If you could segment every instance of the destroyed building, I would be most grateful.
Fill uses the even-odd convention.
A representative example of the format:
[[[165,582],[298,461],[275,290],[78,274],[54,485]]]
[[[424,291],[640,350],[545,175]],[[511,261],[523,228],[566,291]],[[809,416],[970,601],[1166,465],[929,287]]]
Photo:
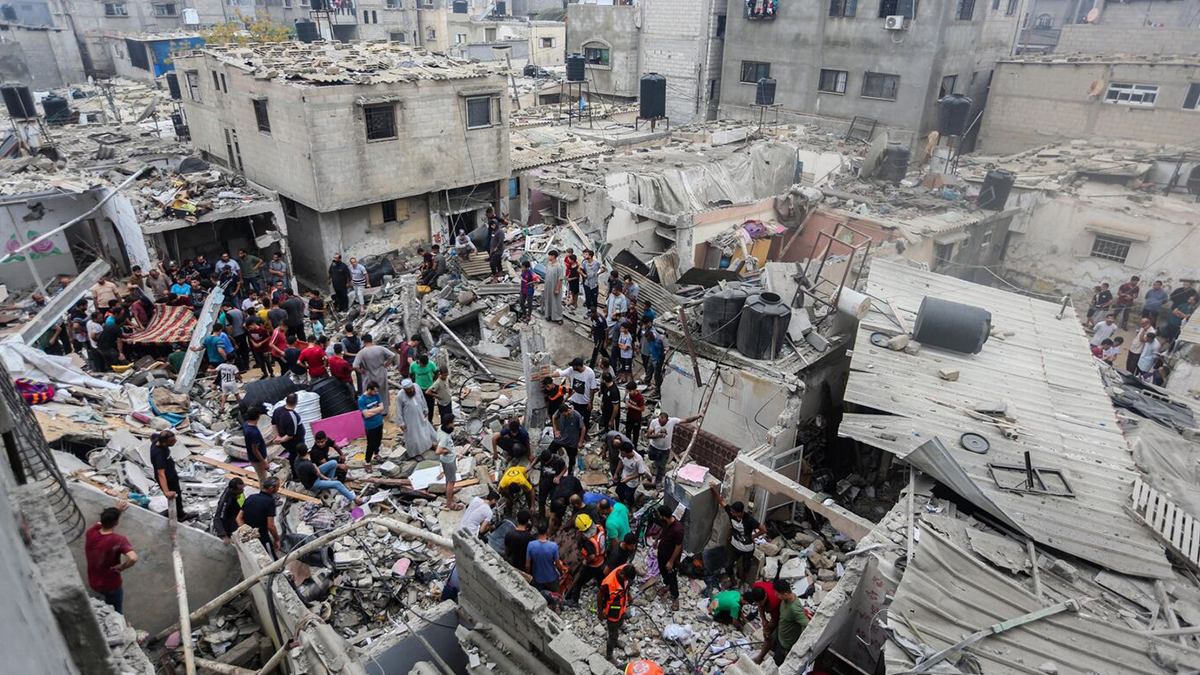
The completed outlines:
[[[395,43],[311,44],[292,42],[244,47],[211,47],[176,56],[176,67],[183,72],[184,103],[194,144],[202,154],[281,194],[298,275],[308,283],[324,287],[329,258],[337,251],[348,258],[381,253],[464,229],[472,232],[482,220],[485,208],[496,204],[511,170],[505,78],[486,65],[468,63]],[[452,134],[444,125],[445,120],[457,120]]]

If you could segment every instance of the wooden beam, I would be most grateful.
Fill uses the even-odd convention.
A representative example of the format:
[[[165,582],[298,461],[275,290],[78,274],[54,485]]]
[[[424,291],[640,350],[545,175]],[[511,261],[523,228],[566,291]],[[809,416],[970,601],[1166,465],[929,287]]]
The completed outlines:
[[[754,460],[739,456],[734,461],[734,481],[735,491],[746,482],[752,487],[760,487],[770,493],[786,497],[802,503],[812,511],[826,518],[836,530],[853,540],[860,541],[875,527],[874,523],[836,504],[826,506],[815,493],[768,467]]]
[[[185,669],[186,675],[195,675],[196,667],[192,641],[190,618],[186,587],[183,561],[178,544],[178,516],[177,509],[179,501],[172,498],[169,502],[169,532],[178,606],[180,619],[179,629],[184,656]]]
[[[227,474],[226,478],[239,477],[248,485],[257,489],[261,489],[255,472],[202,455],[190,455],[189,459],[197,461],[225,470]],[[281,488],[279,494],[295,499],[312,503],[322,503],[320,499],[312,496]]]
[[[698,386],[703,380],[699,367],[696,350],[685,311],[681,306],[678,310],[678,314],[693,367],[695,380]]]

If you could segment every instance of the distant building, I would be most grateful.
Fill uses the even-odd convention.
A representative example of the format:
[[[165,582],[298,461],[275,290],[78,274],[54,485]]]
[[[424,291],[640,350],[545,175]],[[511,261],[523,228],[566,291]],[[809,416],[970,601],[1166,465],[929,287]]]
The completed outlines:
[[[473,230],[482,220],[485,207],[497,205],[512,173],[508,124],[509,106],[505,76],[486,64],[470,63],[395,43],[313,44],[291,42],[247,48],[211,47],[175,56],[193,143],[207,158],[225,165],[281,195],[298,277],[321,285],[332,253],[354,256],[383,253],[440,235],[443,240],[455,229]]]
[[[205,43],[204,38],[195,33],[173,32],[135,35],[113,34],[105,36],[105,46],[107,54],[113,65],[113,71],[115,75],[132,79],[153,80],[174,70],[172,55],[176,51],[198,47]]]
[[[1009,59],[1001,63],[994,77],[978,143],[981,152],[1007,154],[1041,145],[1074,139],[1130,140],[1169,144],[1193,144],[1200,124],[1200,83],[1196,76],[1200,57],[1052,55]]]
[[[1029,0],[1025,10],[1017,53],[1122,53],[1146,53],[1185,54],[1200,51],[1196,30],[1200,25],[1200,0],[1126,0],[1119,2],[1100,0]]]
[[[966,94],[975,103],[970,117],[974,120],[986,101],[988,84],[997,61],[1009,55],[1017,27],[1017,3],[998,0],[907,0],[799,2],[792,0],[742,0],[731,2],[725,35],[724,64],[720,80],[720,117],[760,117],[755,107],[757,81],[766,77],[776,80],[775,101],[784,120],[813,115],[849,121],[858,118],[865,129],[886,128],[922,134],[936,127],[938,100],[950,93]]]
[[[585,0],[567,7],[568,53],[580,53],[586,58],[587,92],[604,101],[629,102],[639,99],[640,76],[654,71],[667,79],[666,113],[673,123],[680,124],[713,117],[718,93],[726,18],[726,1],[720,0],[628,0],[624,2]]]
[[[0,80],[6,83],[24,83],[36,90],[44,90],[87,81],[75,36],[69,28],[47,24],[30,25],[0,22]]]

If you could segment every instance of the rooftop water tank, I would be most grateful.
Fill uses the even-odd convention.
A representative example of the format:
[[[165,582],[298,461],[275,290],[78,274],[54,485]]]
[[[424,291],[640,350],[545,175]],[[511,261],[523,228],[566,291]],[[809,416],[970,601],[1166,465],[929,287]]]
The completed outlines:
[[[52,95],[45,97],[42,101],[42,105],[47,124],[65,124],[72,121],[70,108],[67,99],[56,95]]]
[[[319,38],[319,33],[315,23],[309,19],[297,19],[295,24],[297,39],[302,42],[307,43],[316,42]]]
[[[941,136],[963,136],[967,128],[969,115],[972,103],[971,99],[961,94],[949,94],[939,102],[939,110],[938,131]]]
[[[998,211],[1004,209],[1012,188],[1015,183],[1016,176],[1013,172],[1003,169],[992,169],[987,172],[977,200],[977,206],[982,209]]]
[[[776,80],[772,78],[762,78],[758,80],[756,87],[756,98],[755,105],[764,106],[771,106],[775,104]]]
[[[37,109],[29,87],[23,84],[9,84],[0,86],[0,97],[2,97],[9,116],[13,119],[32,119],[38,116]]]
[[[743,308],[737,335],[737,350],[749,359],[768,360],[777,358],[784,345],[791,316],[791,310],[776,293],[765,292],[748,298]]]
[[[913,339],[925,345],[942,348],[953,351],[972,354],[979,353],[990,334],[992,317],[990,313],[982,308],[929,296],[925,296],[922,301],[913,329]]]
[[[583,55],[578,53],[572,53],[566,57],[566,73],[568,82],[581,82],[585,80],[585,69],[586,61]]]
[[[910,154],[908,148],[897,142],[889,142],[881,155],[879,168],[876,173],[876,178],[896,184],[903,180],[907,172]]]
[[[640,81],[639,117],[643,119],[660,119],[666,117],[666,78],[658,73],[651,72],[643,76]]]
[[[738,328],[744,306],[749,294],[736,285],[706,296],[703,301],[702,339],[722,347],[728,347],[736,343],[738,336]]]

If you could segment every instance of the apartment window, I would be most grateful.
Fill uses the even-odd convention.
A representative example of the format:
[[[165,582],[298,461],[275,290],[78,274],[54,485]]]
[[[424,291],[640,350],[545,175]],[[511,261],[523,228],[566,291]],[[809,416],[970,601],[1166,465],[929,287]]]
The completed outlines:
[[[722,39],[725,37],[727,21],[727,15],[718,15],[716,18],[716,37]]]
[[[286,217],[293,219],[298,219],[298,209],[295,201],[282,195],[279,196],[282,209]]]
[[[221,89],[223,93],[228,93],[226,76],[223,72],[220,76]]]
[[[384,222],[394,222],[398,220],[397,213],[397,208],[395,200],[389,200],[387,201],[381,202],[382,217]]]
[[[368,141],[393,139],[397,137],[395,118],[395,108],[392,103],[364,106],[364,115],[366,126],[366,137]]]
[[[899,79],[899,75],[884,74],[867,72],[864,76],[864,80],[861,95],[864,97],[896,101]]]
[[[1008,0],[1007,6],[1005,12],[1005,16],[1012,16],[1016,11],[1019,1],[1020,0]]]
[[[432,41],[436,41],[436,30],[430,27],[427,31],[427,40]]]
[[[220,81],[218,73],[216,71],[212,71],[211,73],[213,81],[213,85],[215,93],[220,93]]]
[[[823,69],[820,71],[819,86],[819,91],[828,93],[845,94],[848,78],[848,71]]]
[[[1146,85],[1123,83],[1110,83],[1104,101],[1124,105],[1153,107],[1157,96],[1158,85]]]
[[[999,9],[1000,4],[1001,0],[993,0],[992,5],[992,10],[994,11],[998,11]]]
[[[268,104],[267,99],[257,99],[252,101],[253,108],[258,129],[261,132],[271,134],[271,129],[268,110]]]
[[[1053,15],[1046,13],[1040,15],[1035,19],[1034,28],[1038,30],[1048,30],[1053,28]]]
[[[282,6],[286,9],[290,9],[294,8],[294,0],[283,0],[283,2]]]
[[[495,42],[497,39],[497,30],[493,28],[486,28],[485,31],[485,41],[490,43],[491,42]]]
[[[227,148],[227,152],[229,168],[236,171],[243,171],[243,166],[240,151],[240,145],[238,139],[236,130],[224,129]]]
[[[829,16],[836,17],[852,17],[856,16],[857,0],[830,0]]]
[[[104,10],[105,16],[114,17],[124,17],[128,16],[126,5],[124,3],[110,2],[104,4]]]
[[[172,2],[167,4],[156,4],[152,6],[154,16],[172,17],[177,15],[176,5]]]
[[[475,97],[466,99],[467,119],[467,129],[473,129],[489,127],[493,125],[492,116],[492,101],[491,97]]]
[[[973,19],[975,4],[975,0],[958,0],[957,4],[956,15],[957,20],[969,21]]]
[[[386,4],[386,8],[391,9],[401,9],[401,4],[400,0],[387,0]]]
[[[508,182],[508,195],[509,199],[514,199],[518,198],[520,194],[519,187],[519,178],[510,178]]]
[[[199,86],[199,72],[195,70],[189,70],[184,72],[185,81],[190,100],[201,101]]]
[[[1200,111],[1200,83],[1191,83],[1184,102],[1183,109],[1187,110]]]
[[[884,18],[888,16],[901,15],[909,19],[915,18],[915,0],[880,0],[878,18]]]
[[[741,67],[741,74],[740,81],[743,83],[750,83],[755,84],[761,79],[770,77],[770,63],[751,61],[743,61]]]
[[[610,66],[610,51],[607,47],[597,46],[584,46],[584,55],[586,63],[590,65],[606,66]]]
[[[371,14],[371,23],[375,24],[379,24],[378,18],[377,11],[372,9]]]
[[[389,40],[402,43],[406,42],[406,34],[403,32],[390,32],[389,35]]]
[[[1097,234],[1093,242],[1090,257],[1114,261],[1122,264],[1126,262],[1133,241],[1129,239],[1107,235]]]
[[[957,79],[957,75],[949,75],[942,78],[939,93],[939,100],[951,94],[955,93]]]
[[[542,37],[540,41],[541,48],[554,48],[554,38],[550,37]]]
[[[455,39],[455,44],[462,44],[466,43],[467,39],[466,34],[456,34]]]

